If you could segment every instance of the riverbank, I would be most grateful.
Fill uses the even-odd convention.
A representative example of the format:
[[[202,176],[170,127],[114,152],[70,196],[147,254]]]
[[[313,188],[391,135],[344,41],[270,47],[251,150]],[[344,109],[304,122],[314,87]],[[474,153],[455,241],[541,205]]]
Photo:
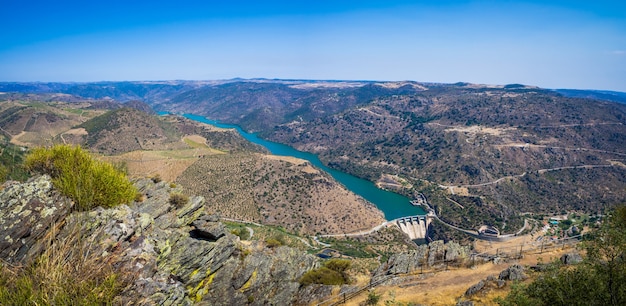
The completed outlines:
[[[406,216],[425,215],[426,213],[421,207],[417,207],[410,204],[411,199],[395,193],[378,188],[374,183],[328,167],[322,163],[316,155],[310,153],[299,151],[289,146],[259,138],[256,134],[247,132],[235,125],[225,124],[201,116],[190,114],[184,114],[183,116],[188,119],[222,128],[227,128],[234,129],[243,137],[247,140],[253,143],[264,147],[270,151],[273,155],[289,156],[305,160],[309,162],[314,166],[326,172],[352,192],[360,196],[373,204],[384,213],[385,219],[391,220]]]

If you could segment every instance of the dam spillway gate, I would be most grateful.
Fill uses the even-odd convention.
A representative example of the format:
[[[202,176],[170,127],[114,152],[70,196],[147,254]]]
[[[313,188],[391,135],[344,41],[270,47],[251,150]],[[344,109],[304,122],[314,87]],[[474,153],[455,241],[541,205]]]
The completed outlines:
[[[411,240],[421,239],[425,239],[427,237],[431,221],[431,217],[427,215],[419,215],[417,216],[412,216],[399,218],[395,220],[395,224],[400,228],[400,230],[409,236]]]

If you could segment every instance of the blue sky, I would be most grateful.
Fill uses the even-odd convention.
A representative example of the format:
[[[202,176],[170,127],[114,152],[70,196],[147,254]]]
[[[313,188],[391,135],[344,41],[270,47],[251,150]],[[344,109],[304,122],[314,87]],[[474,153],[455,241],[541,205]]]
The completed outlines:
[[[616,1],[328,1],[117,1],[38,1],[0,0],[0,81],[91,81],[114,80],[203,80],[242,77],[367,80],[408,80],[451,83],[459,81],[490,84],[520,83],[550,88],[602,89],[626,91],[626,4]]]

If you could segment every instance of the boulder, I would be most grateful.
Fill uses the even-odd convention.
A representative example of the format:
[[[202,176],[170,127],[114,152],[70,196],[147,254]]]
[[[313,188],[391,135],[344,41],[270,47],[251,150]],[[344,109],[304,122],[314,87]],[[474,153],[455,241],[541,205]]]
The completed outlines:
[[[485,287],[485,282],[482,280],[476,284],[467,289],[465,293],[465,296],[471,296],[477,293]]]
[[[561,262],[566,265],[576,264],[582,262],[583,259],[581,255],[577,253],[573,252],[571,253],[567,253],[561,256],[560,259]]]
[[[515,264],[502,271],[499,275],[499,279],[502,280],[523,280],[527,278],[527,277],[524,273],[524,269],[522,265]]]

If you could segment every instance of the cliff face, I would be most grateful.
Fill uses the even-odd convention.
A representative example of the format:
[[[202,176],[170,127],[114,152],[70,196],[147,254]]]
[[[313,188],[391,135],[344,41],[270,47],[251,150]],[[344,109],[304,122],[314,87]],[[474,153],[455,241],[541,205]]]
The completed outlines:
[[[179,192],[163,182],[156,184],[147,179],[135,182],[139,191],[145,195],[143,201],[108,209],[98,208],[92,211],[80,213],[69,213],[71,202],[54,191],[48,176],[42,176],[25,183],[6,183],[0,193],[0,254],[4,260],[17,263],[33,260],[48,243],[56,243],[80,232],[82,241],[89,241],[89,254],[100,257],[116,269],[130,276],[131,282],[119,298],[122,303],[170,305],[190,305],[196,303],[211,305],[273,304],[277,305],[300,304],[329,295],[331,287],[317,286],[301,287],[297,280],[308,270],[319,266],[317,258],[304,252],[287,247],[267,248],[260,243],[243,246],[238,237],[229,233],[216,217],[205,214],[203,197],[191,197],[187,203],[179,207],[175,207],[169,203],[170,192]]]

